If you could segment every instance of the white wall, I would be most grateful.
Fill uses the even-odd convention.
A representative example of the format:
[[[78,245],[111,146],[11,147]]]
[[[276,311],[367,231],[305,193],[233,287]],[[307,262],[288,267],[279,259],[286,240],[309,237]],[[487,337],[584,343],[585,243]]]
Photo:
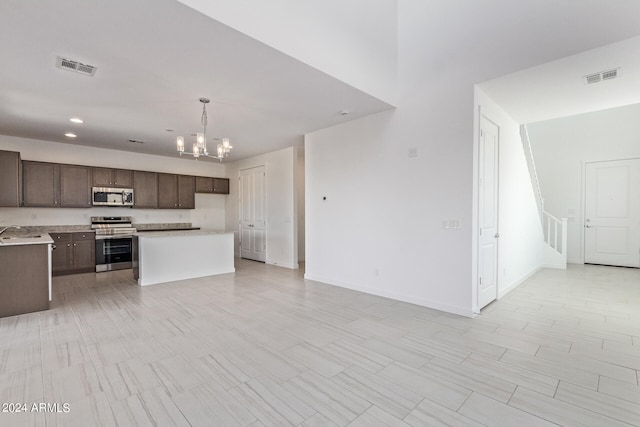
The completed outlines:
[[[640,158],[640,104],[628,106],[535,123],[527,125],[546,210],[556,217],[569,217],[568,230],[568,261],[574,263],[584,263],[583,232],[583,192],[584,164],[588,162],[636,158]]]
[[[7,136],[0,136],[0,150],[17,151],[21,153],[22,160],[26,160],[85,165],[195,175],[225,177],[224,165],[218,163],[199,161],[187,158],[172,158],[88,147]],[[196,194],[196,210],[101,208],[78,209],[56,208],[0,208],[0,222],[23,225],[75,225],[90,224],[90,216],[115,215],[132,216],[135,223],[191,222],[195,226],[221,230],[225,228],[225,206],[226,196]]]
[[[265,166],[265,187],[267,220],[266,227],[266,263],[291,268],[298,268],[298,244],[296,190],[296,170],[297,150],[294,146],[285,149],[226,164],[226,170],[230,179],[230,194],[227,201],[226,219],[226,231],[235,231],[235,256],[240,256],[238,235],[239,205],[239,170],[261,166]]]
[[[179,0],[184,4],[336,78],[384,101],[394,105],[396,100],[397,0],[352,0],[348,1],[336,0],[313,1],[281,0],[262,1],[258,0],[213,1],[209,0]]]
[[[306,196],[306,277],[316,280],[470,316],[474,312],[472,239],[474,126],[474,84],[552,59],[559,51],[570,52],[565,38],[552,46],[540,39],[536,28],[515,25],[512,16],[524,19],[527,15],[515,6],[512,14],[502,14],[505,2],[466,2],[468,13],[460,14],[459,5],[448,2],[425,2],[398,0],[398,109],[307,134],[305,138]],[[507,280],[512,282],[531,266],[521,260],[509,260],[515,267],[506,271]],[[442,222],[449,219],[460,220],[461,230],[442,229]],[[453,25],[458,29],[458,37],[441,38]],[[418,157],[408,157],[409,147],[417,147]],[[532,1],[527,7],[536,7]],[[507,156],[517,157],[517,152]]]
[[[499,129],[499,188],[498,203],[499,207],[498,276],[498,294],[500,298],[516,287],[538,270],[545,263],[544,254],[544,241],[541,223],[520,135],[519,126],[507,113],[480,89],[476,86],[475,95],[476,110],[475,151],[477,153],[479,113],[483,115],[498,125]],[[478,232],[474,229],[474,239]],[[474,179],[474,188],[478,185]],[[477,212],[477,204],[473,212]],[[476,293],[474,288],[474,302]]]

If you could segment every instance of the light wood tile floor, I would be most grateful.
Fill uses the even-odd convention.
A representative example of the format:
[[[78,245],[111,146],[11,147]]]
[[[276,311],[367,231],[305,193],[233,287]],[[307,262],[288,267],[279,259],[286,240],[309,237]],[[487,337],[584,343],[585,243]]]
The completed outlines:
[[[53,309],[45,312],[0,319],[0,403],[26,403],[29,411],[32,403],[69,403],[70,413],[0,413],[0,426],[287,426],[527,426],[550,425],[575,426],[640,426],[640,270],[595,266],[571,266],[567,271],[543,270],[473,320],[302,279],[302,272],[237,260],[237,273],[140,288],[133,282],[130,271],[55,277]]]

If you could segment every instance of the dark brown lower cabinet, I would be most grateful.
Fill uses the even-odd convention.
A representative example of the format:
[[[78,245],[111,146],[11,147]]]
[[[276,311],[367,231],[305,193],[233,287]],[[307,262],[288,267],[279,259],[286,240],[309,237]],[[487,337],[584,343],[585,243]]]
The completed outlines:
[[[0,247],[0,317],[4,317],[49,309],[49,269],[48,258],[49,244],[36,244],[34,245],[16,245]]]
[[[67,274],[89,272],[95,272],[95,233],[91,232],[77,232],[73,233],[49,233],[54,241],[55,248],[52,255],[52,273],[54,276]]]

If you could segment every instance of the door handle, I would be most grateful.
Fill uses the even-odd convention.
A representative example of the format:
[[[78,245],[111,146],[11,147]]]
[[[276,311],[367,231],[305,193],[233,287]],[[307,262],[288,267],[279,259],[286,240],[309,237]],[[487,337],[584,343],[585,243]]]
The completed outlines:
[[[586,228],[591,228],[591,225],[586,224],[585,227]]]
[[[496,233],[494,236],[494,238],[499,238],[500,237],[499,233]]]

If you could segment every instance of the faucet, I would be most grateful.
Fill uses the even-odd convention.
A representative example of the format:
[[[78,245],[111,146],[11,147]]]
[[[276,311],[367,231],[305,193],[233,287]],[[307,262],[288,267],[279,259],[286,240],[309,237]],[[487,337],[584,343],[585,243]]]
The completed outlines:
[[[6,231],[12,228],[19,229],[22,227],[14,225],[9,225],[11,226],[6,226],[0,229],[0,235],[1,235]]]

